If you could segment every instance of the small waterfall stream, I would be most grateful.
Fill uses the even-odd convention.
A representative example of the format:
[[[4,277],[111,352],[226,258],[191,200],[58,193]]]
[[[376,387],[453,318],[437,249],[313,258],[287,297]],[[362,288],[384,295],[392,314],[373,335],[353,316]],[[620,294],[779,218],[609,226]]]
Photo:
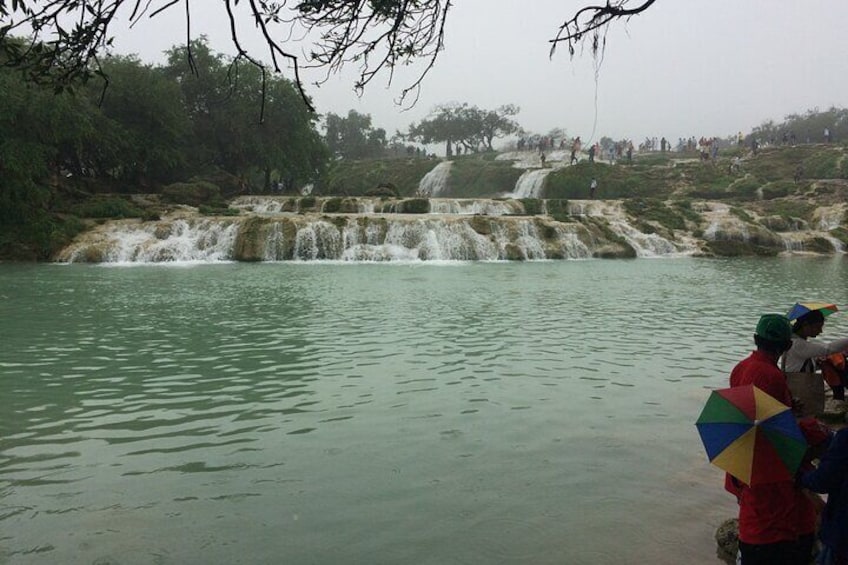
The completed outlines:
[[[552,170],[551,168],[541,168],[539,169],[530,169],[526,171],[518,178],[513,192],[509,196],[513,198],[541,198],[545,179]]]
[[[419,194],[431,197],[438,196],[446,191],[448,178],[449,178],[452,161],[442,161],[421,178],[418,189]]]

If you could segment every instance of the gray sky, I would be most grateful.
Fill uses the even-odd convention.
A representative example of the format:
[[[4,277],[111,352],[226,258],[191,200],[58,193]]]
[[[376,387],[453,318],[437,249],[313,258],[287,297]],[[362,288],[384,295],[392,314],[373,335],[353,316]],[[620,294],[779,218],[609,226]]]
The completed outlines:
[[[676,141],[678,137],[724,136],[812,108],[848,107],[848,0],[660,0],[643,14],[613,25],[608,32],[606,53],[595,80],[595,62],[589,53],[570,58],[564,45],[551,60],[547,40],[554,36],[560,23],[587,2],[572,0],[455,0],[446,29],[445,49],[425,81],[417,105],[407,111],[393,103],[412,76],[401,71],[389,87],[385,77],[374,80],[360,99],[353,91],[354,68],[333,77],[321,87],[306,86],[320,113],[346,114],[350,108],[371,115],[375,126],[392,133],[426,117],[437,104],[463,101],[488,110],[509,102],[522,108],[516,119],[529,132],[544,133],[557,126],[586,140],[606,135],[616,138],[628,137],[638,142],[649,136],[663,136]],[[137,54],[146,62],[162,62],[162,52],[185,37],[181,10],[171,10],[126,32],[116,27],[115,52]],[[213,50],[233,53],[223,12],[194,10],[192,32],[208,34]],[[258,34],[245,30],[245,45],[264,55]]]

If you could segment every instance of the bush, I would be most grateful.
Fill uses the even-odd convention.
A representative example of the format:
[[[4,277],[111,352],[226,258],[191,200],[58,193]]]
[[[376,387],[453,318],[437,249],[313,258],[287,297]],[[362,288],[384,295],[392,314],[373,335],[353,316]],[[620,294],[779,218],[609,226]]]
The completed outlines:
[[[767,200],[784,197],[792,193],[795,189],[795,185],[793,181],[776,181],[763,186],[762,191],[763,198]]]
[[[391,188],[386,186],[381,186],[376,188],[371,189],[365,192],[365,196],[377,197],[386,198],[394,198],[399,196],[396,189]]]
[[[635,198],[626,200],[623,203],[625,210],[632,216],[638,219],[643,228],[646,226],[645,222],[650,221],[654,221],[667,228],[674,230],[678,229],[681,230],[686,228],[685,217],[674,208],[667,206],[662,200],[647,198]],[[652,227],[650,232],[641,228],[639,229],[645,233],[652,233],[656,230]]]
[[[526,198],[525,199],[519,199],[523,206],[525,214],[531,216],[540,215],[542,212],[543,200]]]
[[[755,199],[758,191],[763,183],[757,178],[751,175],[746,176],[733,183],[729,187],[733,196],[745,199]]]
[[[298,208],[300,212],[307,211],[314,211],[316,206],[316,198],[313,196],[307,196],[300,199]]]
[[[214,204],[221,201],[221,194],[218,186],[210,182],[199,180],[185,183],[175,183],[165,186],[162,190],[162,198],[170,203],[198,206],[202,204]]]
[[[86,200],[72,206],[70,210],[71,214],[83,218],[131,218],[143,216],[143,211],[139,208],[124,198],[116,196],[109,197],[97,197]]]
[[[198,208],[200,214],[208,216],[236,216],[240,214],[240,210],[224,206],[218,206],[201,204]]]
[[[325,201],[322,207],[322,212],[327,213],[337,213],[341,210],[342,204],[342,199],[338,197],[333,197],[335,198],[330,198]]]
[[[409,199],[401,202],[399,209],[400,213],[415,214],[426,214],[430,212],[430,202],[426,199]]]
[[[552,199],[547,201],[547,213],[555,220],[561,222],[566,222],[570,220],[568,200],[564,199]]]

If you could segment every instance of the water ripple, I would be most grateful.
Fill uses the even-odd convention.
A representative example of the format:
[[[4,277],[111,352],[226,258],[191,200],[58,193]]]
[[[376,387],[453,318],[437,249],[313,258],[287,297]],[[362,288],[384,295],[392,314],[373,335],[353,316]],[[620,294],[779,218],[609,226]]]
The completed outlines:
[[[221,265],[186,269],[0,266],[2,360],[0,374],[5,409],[0,412],[0,559],[15,563],[93,562],[145,543],[172,562],[379,562],[482,563],[640,562],[659,545],[666,554],[712,554],[711,523],[717,513],[736,511],[717,488],[682,486],[699,511],[688,517],[676,497],[662,497],[670,477],[688,477],[707,466],[691,426],[710,389],[723,386],[734,363],[750,352],[752,327],[761,311],[780,311],[802,294],[848,304],[845,263],[790,261],[600,261],[470,265],[447,268],[425,265]],[[619,544],[605,548],[591,542],[597,531],[615,531]],[[831,316],[826,335],[848,334],[847,317]],[[68,541],[68,518],[74,519],[75,540]],[[672,525],[685,522],[698,538]]]

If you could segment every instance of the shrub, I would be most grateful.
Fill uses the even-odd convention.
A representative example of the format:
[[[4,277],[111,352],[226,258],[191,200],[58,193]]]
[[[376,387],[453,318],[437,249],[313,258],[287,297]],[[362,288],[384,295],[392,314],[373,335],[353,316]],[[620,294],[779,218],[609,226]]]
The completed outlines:
[[[336,213],[340,211],[342,206],[342,199],[338,197],[334,197],[326,200],[322,207],[322,212],[327,213]]]
[[[526,215],[534,216],[542,213],[542,206],[543,202],[539,199],[535,199],[525,198],[526,199],[519,199],[522,204]]]
[[[313,196],[302,197],[299,201],[299,207],[298,207],[301,212],[309,210],[315,210],[316,204],[316,198]]]
[[[648,228],[647,221],[654,221],[669,229],[685,229],[686,225],[684,216],[674,208],[667,206],[662,200],[647,198],[636,198],[623,201],[623,205],[626,211],[632,216],[638,219],[641,226],[640,229],[644,233],[653,233],[656,231],[654,227]]]
[[[384,198],[391,198],[398,197],[397,190],[386,186],[376,187],[365,192],[365,196],[379,197]]]
[[[569,208],[567,199],[552,199],[547,201],[546,205],[548,214],[555,220],[561,222],[566,222],[570,220]]]
[[[199,180],[185,183],[175,183],[165,186],[162,190],[162,198],[170,203],[198,206],[202,204],[212,204],[221,200],[221,194],[218,186],[210,182]]]
[[[230,208],[226,206],[205,205],[203,204],[198,207],[199,214],[210,216],[236,216],[240,214],[240,210],[234,208]]]
[[[72,206],[70,212],[76,216],[86,218],[127,218],[140,217],[144,214],[141,209],[122,197],[113,196],[111,197],[97,197],[89,199]]]
[[[399,209],[400,213],[415,214],[426,214],[430,212],[430,202],[426,199],[409,199],[401,202]]]
[[[784,197],[792,193],[795,189],[795,185],[793,181],[776,181],[763,186],[762,191],[763,198],[767,200]]]

